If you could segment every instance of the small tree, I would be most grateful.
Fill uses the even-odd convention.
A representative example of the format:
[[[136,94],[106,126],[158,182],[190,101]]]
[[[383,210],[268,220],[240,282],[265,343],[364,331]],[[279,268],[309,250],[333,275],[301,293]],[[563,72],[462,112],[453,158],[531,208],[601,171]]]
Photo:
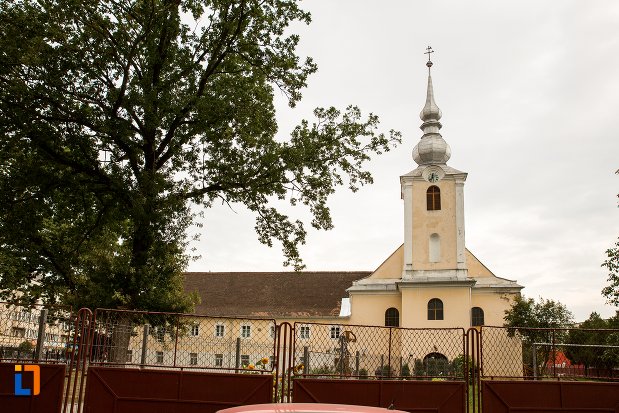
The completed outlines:
[[[524,363],[536,369],[540,374],[543,366],[550,360],[550,355],[553,348],[548,344],[562,341],[566,334],[566,330],[556,330],[573,324],[573,315],[563,304],[557,301],[540,298],[538,302],[533,299],[518,296],[515,300],[510,309],[505,311],[504,326],[508,327],[508,335],[512,337],[519,334],[523,341],[523,353]],[[534,348],[537,360],[534,364],[531,356]]]

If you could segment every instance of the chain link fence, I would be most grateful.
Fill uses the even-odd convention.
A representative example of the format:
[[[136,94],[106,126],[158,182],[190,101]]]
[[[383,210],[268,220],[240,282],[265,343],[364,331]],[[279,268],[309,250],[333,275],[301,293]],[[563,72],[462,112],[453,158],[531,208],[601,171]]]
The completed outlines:
[[[481,330],[481,373],[483,378],[515,378],[538,379],[554,378],[582,380],[586,379],[619,380],[619,330],[600,330],[575,328],[569,329],[545,329],[523,328],[489,327],[483,326]]]
[[[412,329],[388,327],[322,324],[316,323],[294,323],[294,374],[309,377],[336,378],[353,377],[364,379],[370,378],[383,379],[428,379],[443,380],[463,379],[465,356],[464,330],[459,328],[445,329]]]
[[[275,359],[276,322],[271,319],[225,318],[169,313],[111,310],[98,310],[94,314],[93,344],[91,362],[101,364],[166,368],[203,369],[215,371],[240,371],[273,372]]]
[[[75,319],[69,307],[58,306],[26,305],[6,303],[0,303],[0,360],[11,361],[31,361],[65,363],[70,357],[72,350],[70,343],[72,339]]]

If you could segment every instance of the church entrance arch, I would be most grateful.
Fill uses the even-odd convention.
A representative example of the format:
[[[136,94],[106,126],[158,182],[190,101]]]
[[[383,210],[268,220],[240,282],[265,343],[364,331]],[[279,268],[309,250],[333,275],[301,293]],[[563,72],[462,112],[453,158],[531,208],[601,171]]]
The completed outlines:
[[[441,353],[437,352],[433,352],[426,355],[423,360],[424,369],[427,376],[434,377],[448,376],[450,372],[450,364],[446,356]]]

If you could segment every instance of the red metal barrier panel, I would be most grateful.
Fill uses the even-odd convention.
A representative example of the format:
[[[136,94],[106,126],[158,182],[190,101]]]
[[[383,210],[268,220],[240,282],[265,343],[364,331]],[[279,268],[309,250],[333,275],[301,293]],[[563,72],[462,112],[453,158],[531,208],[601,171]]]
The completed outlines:
[[[66,365],[62,364],[18,364],[21,368],[21,372],[16,372],[14,363],[0,363],[0,411],[15,413],[57,413],[61,411]],[[25,392],[30,392],[30,396],[20,396],[15,394],[16,390],[15,385],[16,373],[20,374],[21,386],[17,386]],[[38,366],[39,386],[35,385],[35,375],[34,371]],[[36,390],[40,391],[38,395],[34,395]],[[29,366],[36,366],[35,368]]]
[[[151,413],[155,412],[178,413],[211,413],[223,408],[248,404],[267,403],[272,401],[273,380],[272,375],[234,374],[211,373],[190,371],[146,369],[142,370],[126,368],[89,367],[84,408],[84,413]]]
[[[441,381],[365,380],[300,379],[299,379],[294,379],[293,386],[293,402],[300,403],[328,403],[351,404],[381,407],[388,407],[393,404],[395,409],[413,412],[447,412],[452,413],[465,412],[466,408],[465,399],[465,383],[457,381]]]
[[[482,411],[496,413],[517,411],[522,412],[549,412],[558,413],[619,412],[619,383],[581,382],[549,381],[483,381],[482,388]]]

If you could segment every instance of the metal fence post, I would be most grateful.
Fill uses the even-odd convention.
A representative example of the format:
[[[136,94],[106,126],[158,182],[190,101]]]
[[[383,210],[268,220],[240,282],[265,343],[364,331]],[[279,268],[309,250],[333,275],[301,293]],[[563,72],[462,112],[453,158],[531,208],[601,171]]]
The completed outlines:
[[[360,352],[358,351],[356,351],[355,356],[355,375],[358,376],[359,376],[360,358]]]
[[[534,379],[536,380],[538,376],[537,369],[537,365],[536,346],[534,342],[532,345],[532,357],[533,371]]]
[[[389,328],[389,340],[388,347],[389,345],[388,352],[388,366],[387,377],[391,377],[391,367],[392,359],[391,361],[392,345],[392,333],[393,329],[391,328]]]
[[[239,336],[236,341],[235,363],[235,369],[236,369],[235,373],[238,373],[238,370],[240,367],[241,339]]]
[[[306,375],[309,373],[309,367],[310,363],[309,354],[309,348],[308,346],[304,346],[303,354],[303,366],[304,364],[303,374]]]
[[[42,309],[40,315],[39,320],[38,337],[36,349],[35,354],[35,361],[39,361],[41,358],[44,346],[45,339],[45,335],[48,313],[48,309]]]
[[[149,331],[150,327],[149,324],[144,324],[143,329],[142,351],[141,352],[141,367],[143,368],[146,363],[147,355],[147,348]]]

